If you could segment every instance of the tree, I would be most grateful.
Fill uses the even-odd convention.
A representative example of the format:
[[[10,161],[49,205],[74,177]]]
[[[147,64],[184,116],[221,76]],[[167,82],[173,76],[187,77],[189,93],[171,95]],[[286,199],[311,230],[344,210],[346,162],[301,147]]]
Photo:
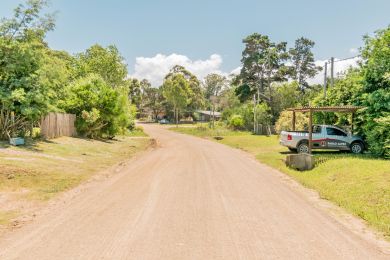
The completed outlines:
[[[271,109],[272,119],[275,120],[276,114],[273,110],[274,104],[273,98],[274,94],[272,90],[272,83],[287,80],[288,68],[284,63],[288,58],[288,53],[286,50],[287,43],[285,42],[275,43],[271,42],[268,36],[255,33],[245,38],[243,41],[245,48],[242,54],[242,67],[239,78],[241,87],[236,90],[241,91],[246,94],[237,93],[240,97],[253,95],[255,104],[259,104],[261,100],[266,101]],[[254,111],[254,123],[255,128],[257,124],[256,115],[256,111]],[[255,105],[253,109],[257,109]]]
[[[32,133],[31,129],[33,124],[39,120],[41,116],[47,112],[51,103],[50,86],[43,81],[41,77],[42,68],[44,64],[45,51],[48,47],[43,41],[46,32],[54,28],[54,19],[52,15],[41,16],[40,12],[47,2],[38,0],[30,0],[24,5],[20,5],[15,9],[13,18],[7,19],[2,19],[0,23],[0,139],[9,138],[12,134],[23,135],[28,131]]]
[[[189,83],[187,79],[181,74],[173,74],[166,78],[162,87],[163,95],[172,106],[173,106],[176,125],[178,125],[179,117],[179,111],[187,106],[191,102],[191,97],[195,95],[193,94]]]
[[[389,78],[390,66],[390,26],[389,26],[383,30],[377,31],[373,37],[364,37],[365,45],[362,51],[362,71],[364,78],[363,84],[364,98],[362,104],[367,107],[364,116],[365,123],[363,129],[370,147],[370,150],[376,154],[382,156],[390,157],[390,133],[389,129],[390,115],[390,82]]]
[[[288,54],[286,51],[287,42],[275,43],[271,42],[268,36],[266,36],[255,33],[250,35],[243,40],[245,47],[242,56],[243,56],[241,61],[243,66],[240,75],[241,83],[247,85],[257,94],[257,100],[262,99],[267,102],[272,102],[272,96],[271,83],[277,81],[283,81],[287,80],[286,76],[288,71],[283,62],[287,60]]]
[[[41,85],[38,76],[42,63],[42,47],[39,41],[30,42],[10,40],[0,37],[0,102],[2,130],[0,134],[0,139],[9,138],[12,133],[23,135],[31,126],[35,122],[48,111],[50,100],[49,89],[47,85]],[[13,113],[19,120],[6,120]]]
[[[315,65],[314,60],[314,56],[311,50],[314,47],[315,43],[307,38],[301,37],[295,41],[295,47],[290,49],[289,52],[292,61],[291,74],[292,78],[297,81],[300,89],[303,93],[309,86],[308,82],[307,84],[307,79],[314,77],[322,68]]]
[[[140,107],[142,99],[142,92],[141,85],[139,80],[135,78],[131,78],[126,80],[126,84],[128,87],[129,91],[129,95],[128,97],[131,103],[133,104],[138,108]]]
[[[25,4],[19,4],[14,10],[14,14],[13,18],[7,19],[2,19],[0,22],[0,36],[8,40],[27,40],[31,37],[37,37],[37,36],[41,39],[43,39],[46,33],[54,29],[55,25],[55,14],[47,14],[42,17],[40,13],[44,7],[48,5],[49,1],[45,0],[27,0]]]
[[[204,105],[204,97],[202,88],[200,83],[196,76],[190,72],[182,66],[178,65],[175,65],[166,76],[165,79],[169,79],[179,74],[183,76],[183,77],[188,83],[188,85],[191,91],[189,93],[189,103],[187,104],[187,108],[191,110],[197,109],[198,108]]]
[[[144,106],[145,108],[149,109],[152,113],[153,119],[157,121],[158,114],[164,110],[164,106],[165,100],[161,88],[151,88],[153,87],[146,89],[145,93]]]
[[[105,48],[97,44],[91,47],[84,52],[77,55],[76,64],[75,64],[77,76],[80,77],[84,77],[91,73],[100,75],[110,86],[114,88],[119,87],[125,85],[125,80],[128,74],[127,70],[127,66],[124,62],[123,58],[120,54],[118,50],[114,45],[110,45],[106,48]]]

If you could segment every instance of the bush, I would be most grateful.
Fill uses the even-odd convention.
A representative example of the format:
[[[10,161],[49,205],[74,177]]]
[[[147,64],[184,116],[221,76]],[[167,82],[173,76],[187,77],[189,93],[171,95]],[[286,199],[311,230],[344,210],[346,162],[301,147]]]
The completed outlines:
[[[292,121],[293,113],[289,111],[282,111],[278,119],[275,124],[275,129],[277,133],[281,133],[281,131],[291,131],[292,129]],[[302,113],[296,113],[296,130],[301,130],[308,129],[308,117],[306,114]]]
[[[376,126],[371,129],[371,131],[367,132],[367,143],[368,141],[370,148],[369,146],[370,151],[377,155],[380,155],[385,157],[386,158],[390,159],[390,113],[387,114],[389,115],[375,119],[374,118],[375,125]]]
[[[253,129],[253,105],[249,103],[245,104],[243,104],[237,107],[231,108],[232,109],[227,109],[222,112],[222,120],[226,120],[225,121],[229,126],[231,117],[235,115],[239,115],[242,117],[244,124],[242,128],[245,129],[249,130]]]
[[[243,129],[244,127],[244,120],[241,115],[236,115],[238,114],[231,116],[229,120],[229,126],[236,130]]]
[[[129,104],[126,93],[120,89],[113,89],[101,78],[95,75],[91,75],[77,81],[69,87],[68,96],[64,105],[64,109],[68,112],[76,114],[76,128],[81,135],[93,138],[102,137],[107,137],[111,138],[117,134],[125,132],[129,126],[134,127],[133,121],[135,116],[134,109]]]

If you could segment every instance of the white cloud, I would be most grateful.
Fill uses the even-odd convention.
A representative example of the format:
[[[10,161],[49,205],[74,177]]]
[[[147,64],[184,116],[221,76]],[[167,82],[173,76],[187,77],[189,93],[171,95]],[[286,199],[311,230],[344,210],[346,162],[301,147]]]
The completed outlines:
[[[152,85],[156,87],[161,85],[165,76],[173,66],[178,65],[183,66],[195,75],[200,79],[202,79],[207,75],[211,73],[217,73],[227,75],[227,73],[222,72],[220,68],[223,61],[221,56],[217,54],[212,54],[208,59],[204,60],[192,60],[186,56],[173,53],[169,55],[158,54],[153,57],[137,57],[136,62],[134,68],[134,73],[130,77],[141,79],[146,79],[150,81]]]
[[[337,75],[346,71],[351,67],[357,67],[360,59],[359,57],[357,57],[350,59],[346,60],[342,60],[335,58],[334,67],[334,76],[337,77]],[[318,60],[315,62],[316,66],[320,66],[323,67],[323,70],[317,74],[314,78],[307,80],[311,84],[323,84],[324,80],[324,65],[326,61],[328,62],[327,73],[328,77],[330,77],[330,71],[331,73],[330,66],[330,61],[328,60]]]

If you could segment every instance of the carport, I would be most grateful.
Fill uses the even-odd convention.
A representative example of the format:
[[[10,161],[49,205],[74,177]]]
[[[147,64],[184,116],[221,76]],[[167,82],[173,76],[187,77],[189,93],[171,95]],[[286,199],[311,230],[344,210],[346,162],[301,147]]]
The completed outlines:
[[[364,108],[365,107],[359,106],[326,106],[324,107],[311,107],[291,108],[287,109],[287,111],[291,111],[293,113],[292,122],[292,130],[295,131],[296,119],[296,112],[300,112],[304,113],[309,112],[309,154],[311,154],[312,150],[312,138],[313,122],[313,113],[316,112],[328,112],[347,113],[351,113],[351,128],[353,132],[353,126],[354,114],[355,114],[357,110]]]

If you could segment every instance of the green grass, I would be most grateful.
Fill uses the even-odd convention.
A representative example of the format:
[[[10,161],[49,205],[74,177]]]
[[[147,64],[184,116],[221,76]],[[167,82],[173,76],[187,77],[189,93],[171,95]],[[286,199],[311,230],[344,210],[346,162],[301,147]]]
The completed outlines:
[[[338,152],[324,151],[316,151],[313,153],[317,161],[319,161],[314,169],[310,171],[300,172],[286,167],[283,160],[289,152],[288,149],[279,145],[277,136],[256,136],[246,132],[236,132],[226,129],[220,129],[218,134],[215,130],[194,128],[172,128],[172,130],[201,137],[208,138],[219,135],[224,137],[219,142],[229,146],[244,150],[256,156],[259,161],[279,170],[291,176],[307,187],[317,190],[322,198],[329,200],[346,209],[353,214],[362,218],[390,239],[390,161],[376,158],[369,155],[355,155]]]
[[[139,151],[146,149],[150,143],[150,138],[136,138],[125,136],[109,141],[102,141],[78,138],[62,137],[49,141],[29,142],[26,146],[16,147],[11,147],[3,143],[0,146],[4,148],[0,153],[0,192],[17,192],[22,191],[20,199],[27,199],[48,200],[59,193],[70,189],[76,186],[98,172],[107,168],[121,161],[129,159]]]

